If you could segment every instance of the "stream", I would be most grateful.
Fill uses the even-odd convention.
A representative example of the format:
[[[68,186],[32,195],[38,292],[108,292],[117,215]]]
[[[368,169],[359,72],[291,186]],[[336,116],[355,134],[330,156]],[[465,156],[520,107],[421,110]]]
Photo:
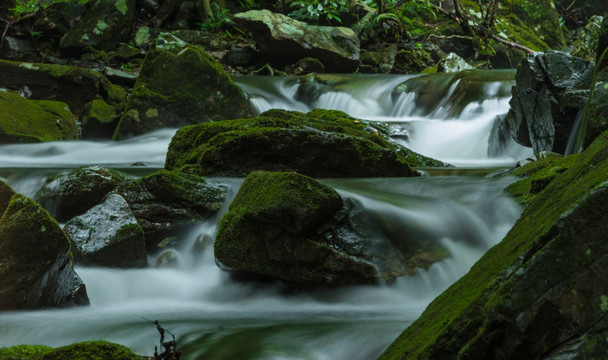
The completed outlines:
[[[331,179],[320,180],[366,210],[394,223],[405,236],[423,237],[447,248],[452,255],[428,268],[386,284],[286,293],[279,285],[236,282],[216,266],[212,249],[207,247],[202,258],[194,259],[188,250],[199,235],[204,233],[214,237],[219,219],[238,190],[243,179],[209,178],[211,182],[221,183],[229,189],[226,203],[216,218],[200,224],[188,234],[177,267],[156,269],[154,255],[149,258],[149,268],[122,270],[76,266],[76,270],[86,284],[91,306],[56,310],[0,312],[0,347],[22,344],[41,344],[55,347],[85,340],[106,340],[126,345],[138,354],[151,355],[160,338],[152,321],[157,320],[174,335],[185,359],[375,359],[420,314],[433,298],[464,274],[487,249],[501,240],[520,215],[520,207],[501,191],[511,180],[504,177],[485,176],[531,155],[531,150],[509,143],[498,157],[488,157],[490,132],[497,116],[507,113],[512,80],[496,81],[490,72],[488,79],[474,84],[482,95],[472,100],[462,98],[464,78],[455,80],[448,75],[415,92],[393,93],[395,87],[413,75],[334,75],[278,78],[252,77],[236,79],[258,112],[274,108],[308,111],[314,108],[338,109],[362,119],[385,122],[396,141],[422,154],[453,164],[456,168],[419,170],[427,176],[417,178]],[[119,169],[133,176],[141,176],[163,167],[166,150],[175,129],[164,129],[125,141],[82,141],[0,146],[0,177],[20,193],[32,197],[49,176],[83,165],[99,165]],[[439,100],[421,107],[421,96],[440,92]]]

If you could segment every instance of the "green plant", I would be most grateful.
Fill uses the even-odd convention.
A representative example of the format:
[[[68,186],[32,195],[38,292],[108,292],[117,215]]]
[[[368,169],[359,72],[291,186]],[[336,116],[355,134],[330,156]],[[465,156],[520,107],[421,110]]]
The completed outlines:
[[[43,9],[53,4],[65,2],[78,3],[85,4],[91,0],[16,0],[15,7],[10,9],[16,17],[18,17],[24,14],[31,13],[38,11],[39,9]]]
[[[341,14],[349,12],[350,6],[350,2],[346,0],[338,0],[334,1],[326,0],[296,0],[291,3],[290,8],[297,8],[289,14],[290,17],[309,22],[318,22],[321,20],[326,20],[329,22],[334,22],[342,23]]]
[[[225,8],[221,8],[221,7],[216,1],[212,5],[214,8],[211,14],[208,19],[202,21],[197,23],[201,30],[206,31],[211,31],[220,28],[223,24],[231,22],[231,18],[229,10]]]

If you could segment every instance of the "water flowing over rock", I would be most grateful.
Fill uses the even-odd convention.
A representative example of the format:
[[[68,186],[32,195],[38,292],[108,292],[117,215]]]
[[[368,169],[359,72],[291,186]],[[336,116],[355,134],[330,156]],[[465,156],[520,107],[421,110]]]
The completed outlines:
[[[536,195],[513,228],[503,240],[483,256],[464,277],[433,301],[420,318],[409,327],[387,350],[381,359],[517,359],[521,358],[548,359],[564,358],[577,359],[603,359],[608,348],[605,337],[608,332],[608,318],[604,315],[608,309],[608,276],[604,270],[608,265],[608,246],[604,235],[608,230],[608,158],[605,150],[608,145],[608,132],[604,132],[588,147],[568,169],[553,178],[545,188]]]
[[[116,194],[109,194],[104,202],[92,208],[84,214],[76,217],[66,223],[64,229],[74,246],[72,250],[74,254],[75,261],[87,265],[127,268],[134,267],[146,267],[147,259],[144,235],[143,231],[124,198]]]
[[[130,38],[135,12],[135,0],[106,0],[102,1],[95,1],[82,17],[79,22],[64,35],[60,42],[61,49],[82,49],[86,47],[91,47],[103,50],[111,50],[115,48],[119,42],[127,42]]]
[[[250,30],[261,52],[274,64],[286,65],[297,61],[302,58],[313,57],[321,60],[327,72],[349,72],[355,70],[359,63],[360,42],[358,36],[350,28],[309,25],[281,14],[272,13],[268,10],[252,10],[247,12],[234,15],[234,20],[238,25]]]
[[[56,221],[42,208],[27,197],[15,193],[8,185],[0,181],[0,249],[2,264],[0,268],[0,310],[33,309],[51,307],[62,307],[89,304],[85,287],[79,276],[74,272],[68,239]]]
[[[174,171],[161,170],[136,180],[128,180],[116,188],[115,192],[123,197],[128,203],[133,213],[144,230],[148,252],[154,252],[158,243],[166,236],[173,236],[214,215],[221,207],[224,201],[226,191],[224,187],[208,183],[203,177],[193,174]]]
[[[83,214],[92,207],[100,203],[104,197],[118,185],[125,180],[126,176],[114,170],[108,169],[98,166],[76,168],[67,174],[63,174],[49,180],[38,192],[33,198],[44,207],[59,221],[67,221],[75,216]]]
[[[518,68],[516,75],[516,84],[512,92],[511,108],[502,125],[504,133],[508,133],[519,144],[533,148],[534,152],[551,151],[565,154],[569,135],[578,113],[584,106],[587,100],[594,66],[592,62],[571,56],[567,54],[555,51],[548,51],[544,53],[529,54]]]
[[[27,93],[29,98],[35,100],[57,100],[67,103],[73,113],[78,115],[86,103],[94,99],[103,99],[108,103],[113,105],[122,102],[126,92],[118,86],[112,84],[109,80],[99,73],[79,67],[49,64],[29,63],[0,60],[0,88],[6,88],[14,91]]]
[[[29,100],[15,93],[7,91],[0,91],[0,133],[0,144],[40,142],[66,140],[72,140],[76,139],[78,131],[74,115],[70,112],[67,104],[58,101],[38,100]]]
[[[165,168],[174,169],[195,165],[202,174],[217,176],[245,176],[255,170],[284,171],[294,171],[314,177],[419,176],[410,166],[440,166],[444,164],[413,152],[388,141],[382,128],[357,120],[340,111],[314,110],[306,114],[293,111],[270,110],[257,117],[196,125],[180,129],[173,138],[169,147]]]
[[[122,139],[166,127],[177,127],[211,121],[251,116],[253,111],[249,102],[242,91],[223,70],[220,64],[200,47],[185,42],[170,34],[162,34],[157,38],[155,48],[149,51],[126,108],[114,135],[114,139]]]
[[[342,200],[339,194],[332,189],[319,183],[308,177],[294,173],[274,173],[259,171],[250,174],[245,180],[240,190],[230,206],[229,212],[221,219],[215,244],[215,255],[219,262],[239,272],[251,276],[275,278],[296,286],[331,285],[343,285],[375,282],[375,268],[369,263],[353,258],[347,254],[331,247],[316,233],[316,229],[331,218],[342,206]]]

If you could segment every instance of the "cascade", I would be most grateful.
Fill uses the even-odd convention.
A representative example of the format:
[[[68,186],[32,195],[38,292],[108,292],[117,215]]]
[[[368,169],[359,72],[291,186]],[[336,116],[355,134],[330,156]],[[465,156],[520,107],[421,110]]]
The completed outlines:
[[[91,302],[90,307],[51,310],[0,312],[0,347],[25,344],[63,345],[85,340],[102,339],[123,344],[140,354],[151,355],[159,339],[152,321],[156,320],[176,335],[179,349],[185,352],[185,359],[374,359],[410,323],[415,320],[432,299],[466,272],[487,249],[502,239],[521,213],[519,207],[501,191],[510,179],[472,176],[429,176],[418,178],[346,179],[321,179],[363,210],[387,221],[409,236],[423,237],[446,248],[450,254],[446,259],[389,283],[375,286],[360,286],[286,294],[280,285],[237,282],[216,266],[211,247],[206,248],[202,257],[194,258],[188,250],[200,233],[214,237],[218,222],[243,179],[212,178],[208,181],[225,185],[229,190],[226,202],[217,217],[200,224],[186,235],[176,268],[155,268],[155,256],[149,257],[149,268],[125,270],[77,266],[76,270],[85,282]],[[489,133],[496,117],[507,112],[510,81],[482,81],[475,85],[482,95],[472,99],[462,99],[462,79],[448,81],[439,100],[431,104],[416,103],[427,89],[400,93],[392,92],[400,84],[415,76],[357,76],[329,75],[324,78],[237,78],[259,112],[272,108],[306,111],[318,107],[342,110],[355,117],[388,123],[395,140],[423,154],[464,167],[505,167],[528,155],[527,150],[515,147],[495,159],[487,155]],[[100,165],[120,169],[135,177],[162,167],[167,146],[176,129],[167,129],[120,142],[62,142],[0,146],[0,176],[19,192],[32,197],[50,175],[82,165]]]

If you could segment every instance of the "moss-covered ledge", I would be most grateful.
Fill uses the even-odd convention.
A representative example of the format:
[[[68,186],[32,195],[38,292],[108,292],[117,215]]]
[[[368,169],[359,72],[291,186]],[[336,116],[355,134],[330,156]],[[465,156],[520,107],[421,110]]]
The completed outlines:
[[[105,341],[87,341],[55,348],[39,345],[20,345],[4,348],[0,348],[0,360],[142,360],[146,358],[135,354],[125,346]]]
[[[604,237],[608,230],[608,132],[604,132],[570,168],[554,178],[531,202],[518,221],[502,242],[491,249],[473,266],[470,272],[433,301],[419,318],[386,350],[380,359],[512,359],[523,358],[546,359],[571,351],[589,359],[601,359],[592,354],[607,352],[608,344],[604,338],[597,342],[597,337],[608,330],[608,321],[605,315],[608,299],[608,280],[604,270],[608,264],[608,245]]]

